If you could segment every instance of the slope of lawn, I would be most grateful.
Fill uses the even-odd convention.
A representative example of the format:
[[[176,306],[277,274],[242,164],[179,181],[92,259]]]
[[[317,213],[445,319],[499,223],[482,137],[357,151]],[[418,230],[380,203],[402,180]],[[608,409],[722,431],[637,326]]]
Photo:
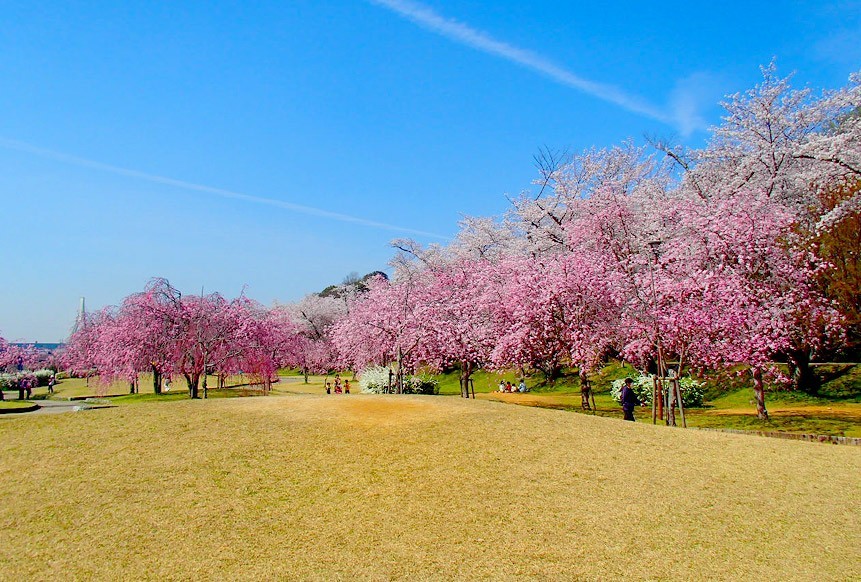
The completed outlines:
[[[770,420],[764,421],[757,418],[753,400],[753,389],[738,389],[708,403],[704,407],[686,409],[686,420],[689,427],[775,432],[854,437],[861,437],[861,403],[808,398],[796,393],[782,393],[770,394],[766,402]],[[568,410],[592,415],[621,419],[622,412],[619,404],[606,393],[595,394],[596,411],[585,411],[581,410],[581,397],[578,389],[577,393],[567,392],[517,394],[481,394],[478,398],[528,406]],[[651,408],[641,408],[634,412],[638,420],[651,423]],[[681,426],[681,415],[677,412],[677,424]]]
[[[618,578],[844,580],[861,578],[861,448],[758,438],[733,434],[677,430],[553,410],[441,397],[291,394],[282,396],[146,403],[85,412],[0,419],[0,526],[5,542],[0,547],[0,579],[525,579],[614,579]]]
[[[857,437],[861,437],[861,365],[837,364],[817,367],[828,371],[819,372],[824,381],[818,397],[784,390],[771,386],[766,395],[766,404],[770,418],[764,422],[756,417],[753,391],[746,376],[731,372],[716,374],[706,381],[706,401],[703,407],[686,410],[687,425],[693,427]],[[482,371],[476,372],[475,389],[478,397],[508,403],[581,412],[580,382],[575,373],[567,371],[553,383],[548,383],[538,374],[526,378],[530,390],[529,394],[502,394],[495,392],[500,378],[512,381],[520,378],[514,371],[500,374]],[[635,369],[617,362],[612,362],[591,377],[598,409],[587,413],[599,416],[621,418],[622,414],[619,404],[609,396],[609,387],[614,379],[636,374]],[[458,371],[437,376],[443,394],[459,394]],[[642,409],[635,414],[641,420],[651,421],[651,409]],[[677,422],[681,426],[681,416],[677,413]]]

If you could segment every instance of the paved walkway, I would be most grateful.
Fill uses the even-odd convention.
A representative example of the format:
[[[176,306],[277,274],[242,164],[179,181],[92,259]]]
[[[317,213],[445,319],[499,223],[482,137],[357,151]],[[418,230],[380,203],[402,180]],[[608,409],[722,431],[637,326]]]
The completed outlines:
[[[7,413],[0,415],[0,418],[8,418],[23,415],[48,414],[54,414],[73,411],[75,407],[85,405],[80,401],[56,400],[26,400],[20,402],[28,402],[33,404],[37,404],[40,408],[34,411],[15,413]],[[8,392],[4,391],[4,396],[7,401],[17,401],[17,391],[13,392]]]

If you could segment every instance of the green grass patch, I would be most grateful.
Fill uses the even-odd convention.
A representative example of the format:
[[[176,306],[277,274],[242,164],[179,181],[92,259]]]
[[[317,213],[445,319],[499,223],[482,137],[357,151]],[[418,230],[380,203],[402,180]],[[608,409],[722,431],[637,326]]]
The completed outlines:
[[[849,400],[855,402],[861,402],[861,365],[841,364],[824,364],[813,367],[814,372],[820,377],[822,384],[818,394],[826,398]]]
[[[686,420],[689,426],[694,427],[783,432],[854,437],[861,436],[861,404],[854,392],[859,366],[839,365],[843,368],[833,375],[832,382],[839,380],[844,388],[839,391],[832,388],[830,394],[840,394],[834,398],[825,396],[828,389],[823,389],[818,396],[789,391],[774,385],[767,385],[766,406],[771,416],[764,422],[756,417],[753,391],[750,385],[750,377],[739,367],[716,372],[705,378],[707,398],[703,407],[686,409]],[[499,374],[477,373],[476,392],[492,399],[522,405],[567,410],[605,417],[622,418],[621,407],[608,395],[613,380],[639,374],[630,364],[614,361],[590,376],[595,394],[596,410],[583,411],[581,405],[580,382],[575,370],[565,370],[554,383],[545,383],[541,375],[527,376],[527,383],[532,390],[527,394],[493,394],[500,377],[515,378],[517,373]],[[460,394],[456,371],[439,377],[446,384],[445,394]],[[651,408],[640,408],[635,413],[638,421],[651,423]],[[676,412],[677,425],[681,426],[681,414]]]
[[[0,402],[0,410],[12,410],[25,409],[29,408],[33,406],[32,402],[25,401],[11,400],[4,400]]]

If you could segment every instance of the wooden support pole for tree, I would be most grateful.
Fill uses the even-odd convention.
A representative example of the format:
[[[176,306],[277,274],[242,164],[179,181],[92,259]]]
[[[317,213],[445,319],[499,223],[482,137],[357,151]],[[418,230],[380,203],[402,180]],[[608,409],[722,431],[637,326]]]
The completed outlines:
[[[677,397],[679,409],[682,421],[683,428],[686,428],[686,421],[684,407],[682,399],[681,388],[680,384],[680,380],[677,376],[674,381]]]
[[[657,392],[657,381],[656,377],[653,377],[652,398],[651,402],[652,406],[651,405],[652,413],[652,420],[653,424],[656,424],[657,415],[656,417],[657,405],[656,400],[658,395]]]

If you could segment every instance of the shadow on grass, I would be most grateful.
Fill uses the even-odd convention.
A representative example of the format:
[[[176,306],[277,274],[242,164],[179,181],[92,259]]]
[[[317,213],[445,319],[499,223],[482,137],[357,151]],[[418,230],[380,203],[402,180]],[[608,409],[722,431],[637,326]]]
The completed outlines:
[[[187,390],[178,390],[165,393],[157,394],[153,393],[133,394],[112,397],[110,402],[118,404],[130,404],[146,402],[167,402],[185,400],[191,399]],[[235,387],[230,387],[222,389],[208,389],[207,394],[207,399],[237,398],[242,397],[263,396],[264,392],[259,389],[252,389],[247,384]],[[203,393],[201,390],[199,399],[203,399]]]

